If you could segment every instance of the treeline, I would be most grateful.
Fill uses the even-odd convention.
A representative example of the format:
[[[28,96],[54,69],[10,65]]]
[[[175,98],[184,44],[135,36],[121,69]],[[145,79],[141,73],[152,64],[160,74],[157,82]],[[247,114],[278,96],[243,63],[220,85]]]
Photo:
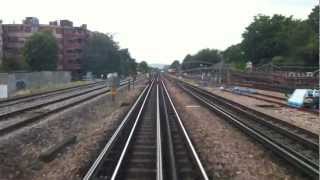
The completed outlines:
[[[82,70],[88,72],[88,71],[92,72],[97,75],[110,73],[115,71],[121,75],[132,75],[136,74],[137,65],[134,58],[132,58],[128,50],[129,49],[120,49],[117,43],[113,40],[112,36],[97,32],[95,32],[90,35],[84,51],[84,56],[82,60]]]
[[[112,36],[97,32],[93,32],[90,36],[85,48],[83,60],[81,64],[82,66],[82,70],[86,72],[92,72],[97,75],[110,73],[112,72],[116,72],[120,75],[128,76],[129,75],[136,75],[138,71],[144,73],[149,72],[150,68],[147,63],[148,62],[143,61],[138,64],[135,59],[131,57],[130,53],[128,49],[120,49],[118,43],[113,40]]]
[[[242,35],[243,39],[240,43],[233,45],[222,51],[214,49],[207,49],[201,50],[194,55],[188,55],[183,59],[182,68],[185,69],[198,67],[202,64],[209,64],[221,61],[222,59],[227,63],[238,69],[244,69],[246,62],[251,62],[255,66],[259,66],[264,64],[271,63],[278,65],[293,65],[314,66],[318,66],[319,62],[319,6],[314,7],[306,20],[294,19],[292,16],[288,17],[281,15],[273,15],[272,17],[264,15],[258,15],[254,17],[254,21],[248,26]]]
[[[110,35],[97,32],[91,33],[87,42],[84,48],[83,56],[80,60],[82,74],[89,71],[96,75],[105,74],[115,72],[121,75],[127,76],[136,74],[138,70],[142,72],[148,72],[150,69],[147,63],[143,61],[137,64],[135,59],[131,57],[128,49],[121,49],[118,44]],[[1,66],[1,71],[31,70],[29,71],[57,70],[59,49],[58,44],[54,36],[49,32],[36,32],[28,39],[24,46],[21,59],[3,59]]]
[[[54,36],[49,32],[36,32],[27,40],[23,47],[22,52],[18,52],[21,58],[16,57],[9,58],[5,57],[2,61],[1,66],[1,70],[6,72],[15,71],[26,71],[31,70],[35,71],[48,70],[54,70],[57,68],[58,52],[59,51],[57,42]]]
[[[188,69],[203,66],[209,66],[216,63],[220,62],[222,60],[222,56],[221,51],[220,51],[216,49],[204,49],[200,51],[194,55],[192,55],[188,54],[184,59],[182,65],[182,69]]]

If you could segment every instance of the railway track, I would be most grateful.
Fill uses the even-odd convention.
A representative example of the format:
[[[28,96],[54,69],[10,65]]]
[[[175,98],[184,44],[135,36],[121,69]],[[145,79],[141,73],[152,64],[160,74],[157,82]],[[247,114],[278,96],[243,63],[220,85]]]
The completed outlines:
[[[166,179],[172,180],[183,179],[209,179],[205,171],[187,133],[170,97],[163,83],[160,79],[155,79],[149,86],[145,88],[131,108],[117,129],[84,177],[83,180],[96,179],[106,180],[125,179],[135,179],[144,180],[155,179],[159,180]]]
[[[246,96],[252,98],[270,103],[276,104],[283,107],[291,108],[296,109],[299,111],[306,112],[314,114],[319,115],[319,109],[312,109],[303,107],[297,108],[292,107],[288,105],[287,100],[287,98],[278,96],[274,96],[274,95],[257,92],[258,93],[252,94],[248,94],[242,93],[244,94],[237,94],[239,95]],[[256,87],[254,84],[235,83],[232,85],[237,86],[244,87],[253,88],[261,90],[267,90],[281,92],[285,93],[289,92],[293,92],[293,90],[287,91],[280,91],[280,89],[272,89],[257,85]],[[231,90],[227,90],[227,89],[224,91],[228,92],[233,93]],[[193,78],[185,78],[191,80],[196,80]]]
[[[2,119],[30,110],[43,107],[51,104],[60,102],[79,96],[98,90],[103,89],[109,87],[105,85],[99,85],[89,88],[85,88],[81,90],[62,93],[60,93],[56,95],[51,95],[51,97],[46,97],[42,98],[40,97],[29,102],[26,102],[18,103],[14,105],[10,105],[0,108],[0,119]]]
[[[104,84],[107,82],[105,81],[99,81],[101,82],[96,82],[88,84],[81,85],[65,88],[54,90],[44,92],[28,95],[14,97],[0,100],[0,108],[5,107],[6,107],[18,104],[23,103],[29,102],[40,98],[45,98],[69,92],[91,87],[96,86],[100,84]]]
[[[256,92],[257,95],[264,97],[273,99],[283,101],[287,101],[287,98],[273,95],[269,94],[265,94],[260,92]]]
[[[281,106],[284,107],[292,108],[294,107],[290,107],[287,103],[287,99],[282,97],[275,96],[259,93],[258,92],[254,94],[242,94],[240,95],[245,96],[259,100],[261,100],[270,103],[276,104]],[[294,108],[295,109],[296,109],[300,111],[307,112],[319,115],[319,110],[311,109],[303,107],[299,108]],[[226,90],[224,91],[228,92],[233,93],[232,91]]]
[[[213,94],[200,88],[184,82],[182,81],[176,80],[178,84],[182,89],[211,110],[217,113],[244,132],[258,141],[263,145],[290,163],[313,179],[319,179],[319,137],[318,135],[283,121],[253,110],[242,105]]]
[[[258,92],[254,92],[256,93],[250,94],[243,93],[239,95],[242,95],[253,98],[264,101],[272,103],[274,103],[284,106],[288,105],[286,103],[286,101],[287,99],[283,97],[275,96],[267,94],[265,94]],[[231,90],[227,89],[223,90],[230,93],[235,93]]]
[[[96,86],[76,92],[72,91],[69,95],[69,93],[63,94],[52,99],[47,100],[45,99],[35,103],[29,103],[18,108],[13,108],[8,107],[9,111],[5,111],[3,110],[0,114],[0,136],[2,136],[12,132],[44,118],[45,117],[58,112],[74,106],[89,100],[93,98],[105,94],[111,90],[105,85],[98,85],[96,88]],[[126,85],[127,85],[128,81],[122,81],[120,84],[121,88]]]

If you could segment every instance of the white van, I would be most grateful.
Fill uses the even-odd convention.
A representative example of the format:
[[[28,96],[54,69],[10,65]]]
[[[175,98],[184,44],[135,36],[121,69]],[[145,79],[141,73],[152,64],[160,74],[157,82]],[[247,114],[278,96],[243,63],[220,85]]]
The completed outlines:
[[[314,97],[319,97],[319,90],[305,89],[296,89],[293,93],[288,100],[288,105],[292,107],[295,107],[299,108],[304,106],[305,99],[309,97],[313,98]]]

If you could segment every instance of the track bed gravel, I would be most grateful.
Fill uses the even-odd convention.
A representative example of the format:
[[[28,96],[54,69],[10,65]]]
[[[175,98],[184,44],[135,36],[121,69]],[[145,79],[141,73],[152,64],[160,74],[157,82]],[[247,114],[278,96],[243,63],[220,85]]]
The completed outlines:
[[[246,106],[253,109],[261,112],[290,123],[310,131],[317,134],[320,134],[320,123],[318,115],[308,112],[300,111],[297,109],[292,108],[283,106],[280,106],[276,104],[267,102],[249,97],[244,96],[235,94],[228,92],[222,91],[217,88],[206,88],[206,89],[215,94],[236,102]]]
[[[7,179],[40,180],[48,179],[53,180],[72,180],[81,179],[88,167],[96,157],[110,135],[117,126],[122,116],[129,107],[128,103],[132,102],[140,91],[144,86],[144,82],[140,81],[139,85],[136,86],[135,90],[128,91],[125,86],[118,94],[116,102],[112,102],[109,94],[103,95],[54,115],[53,115],[38,123],[6,136],[0,137],[0,179],[3,180]],[[62,150],[62,151],[53,161],[46,163],[39,160],[39,155],[46,149],[70,136],[77,136],[76,143],[70,145]]]
[[[318,115],[310,112],[301,111],[297,109],[284,106],[281,106],[277,104],[268,102],[250,97],[248,97],[220,90],[219,87],[210,86],[208,87],[201,87],[217,95],[236,102],[258,111],[277,118],[290,123],[301,128],[305,129],[317,134],[320,134],[320,121]],[[279,93],[271,91],[262,90],[258,90],[258,92],[270,95],[278,96],[283,98],[284,96]],[[194,85],[199,86],[198,81],[190,79],[185,79],[183,80]],[[267,100],[269,98],[263,97]]]
[[[183,121],[205,166],[208,171],[209,176],[218,179],[254,180],[292,179],[306,179],[303,175],[296,172],[296,170],[281,159],[272,154],[265,148],[219,117],[201,105],[188,95],[168,81],[167,82],[168,88]]]

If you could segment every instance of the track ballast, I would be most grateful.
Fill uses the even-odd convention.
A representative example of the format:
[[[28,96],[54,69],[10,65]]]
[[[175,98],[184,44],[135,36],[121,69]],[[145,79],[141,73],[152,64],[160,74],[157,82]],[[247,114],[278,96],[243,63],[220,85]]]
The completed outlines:
[[[208,179],[207,175],[178,114],[171,99],[169,94],[160,78],[159,77],[154,79],[150,85],[144,89],[123,120],[100,154],[84,177],[85,180],[92,179],[102,179],[106,180],[113,179],[134,179],[147,180],[156,179],[160,180],[165,179],[173,180],[180,179]]]

